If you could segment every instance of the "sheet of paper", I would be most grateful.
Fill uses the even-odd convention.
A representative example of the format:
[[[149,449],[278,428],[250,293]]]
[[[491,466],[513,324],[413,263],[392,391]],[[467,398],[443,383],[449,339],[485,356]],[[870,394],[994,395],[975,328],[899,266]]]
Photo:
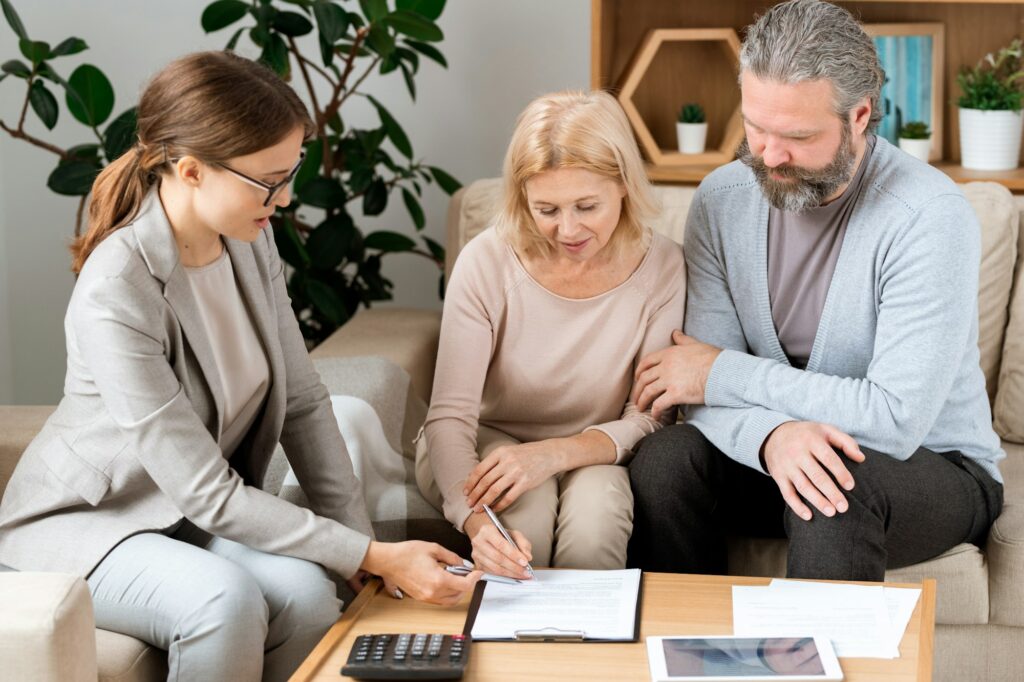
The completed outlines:
[[[583,632],[586,638],[627,640],[633,638],[641,573],[637,569],[596,571],[582,570],[535,570],[535,579],[514,586],[491,582],[487,584],[471,633],[475,639],[514,639],[516,631],[537,631],[555,629],[560,631]]]
[[[882,587],[890,624],[891,642],[898,649],[922,590],[914,588],[896,588]],[[768,587],[775,589],[785,589],[794,587],[809,594],[823,589],[825,595],[830,592],[845,591],[853,595],[860,594],[864,586],[850,585],[837,585],[826,583],[810,583],[802,581],[779,579],[773,579]]]
[[[885,587],[884,592],[890,618],[892,637],[897,647],[902,639],[911,618],[922,590],[914,588],[891,588]]]
[[[767,587],[733,586],[733,618],[734,634],[748,636],[792,636],[819,635],[830,638],[838,657],[898,658],[898,648],[892,641],[892,627],[882,587],[793,582],[787,585]]]

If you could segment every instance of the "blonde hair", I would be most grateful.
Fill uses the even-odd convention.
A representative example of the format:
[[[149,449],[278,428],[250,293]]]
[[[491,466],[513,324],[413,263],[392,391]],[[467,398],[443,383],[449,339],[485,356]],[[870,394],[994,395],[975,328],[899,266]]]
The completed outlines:
[[[626,116],[617,101],[607,92],[570,90],[548,94],[533,100],[519,116],[504,160],[502,207],[496,221],[497,233],[521,253],[549,255],[554,249],[537,227],[528,205],[525,185],[530,178],[545,171],[566,168],[585,169],[616,181],[625,188],[620,220],[608,244],[613,253],[630,246],[646,247],[650,234],[643,223],[658,210],[639,151]]]
[[[208,163],[223,162],[273,146],[297,128],[303,128],[308,138],[316,129],[305,107],[294,91],[266,66],[225,51],[209,51],[190,54],[167,65],[152,80],[143,93],[138,106],[138,143],[103,169],[94,182],[91,192],[87,232],[72,243],[72,271],[78,273],[93,250],[108,236],[134,219],[151,187],[158,183],[161,174],[170,170],[170,160],[190,155]]]

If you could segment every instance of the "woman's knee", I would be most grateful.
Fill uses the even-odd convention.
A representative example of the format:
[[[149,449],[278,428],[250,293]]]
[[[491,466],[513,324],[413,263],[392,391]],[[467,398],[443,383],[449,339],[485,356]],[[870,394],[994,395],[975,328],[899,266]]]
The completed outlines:
[[[297,627],[319,629],[325,632],[336,622],[340,615],[342,603],[337,594],[337,585],[329,576],[324,568],[314,563],[298,559],[292,559],[285,579],[279,589],[285,592],[282,602],[288,618],[294,620]]]
[[[633,525],[633,499],[626,468],[618,465],[594,465],[575,470],[563,477],[558,523],[555,542],[555,566],[572,568],[621,568],[625,566],[626,549]]]
[[[269,620],[269,610],[268,605],[256,580],[244,570],[228,561],[222,561],[211,574],[205,577],[192,596],[196,601],[195,606],[183,620],[182,629],[186,631],[212,629],[228,634],[233,641],[238,637],[265,639]]]

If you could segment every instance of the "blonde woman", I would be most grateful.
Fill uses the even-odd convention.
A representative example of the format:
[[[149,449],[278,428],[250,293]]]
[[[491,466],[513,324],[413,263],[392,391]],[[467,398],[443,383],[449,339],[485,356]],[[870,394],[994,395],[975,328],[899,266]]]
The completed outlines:
[[[455,577],[441,563],[462,563],[457,554],[424,542],[375,542],[364,501],[325,389],[309,359],[286,292],[283,269],[269,228],[269,216],[292,200],[289,185],[302,162],[302,143],[314,127],[300,99],[266,67],[227,52],[202,52],[177,60],[158,73],[142,95],[138,110],[138,144],[104,169],[93,186],[88,232],[73,245],[73,269],[79,275],[66,315],[68,366],[64,398],[20,460],[0,504],[0,562],[18,570],[71,572],[87,578],[98,627],[133,636],[168,651],[168,680],[286,680],[339,615],[341,605],[326,568],[343,576],[358,591],[367,572],[383,576],[391,591],[401,589],[415,597],[446,604],[455,603],[480,576]],[[310,500],[311,509],[302,509],[260,489],[264,471],[279,441]]]
[[[560,92],[535,99],[519,117],[505,160],[503,207],[496,224],[472,240],[459,255],[446,295],[433,395],[417,455],[417,480],[426,497],[471,538],[476,567],[514,577],[528,577],[527,561],[541,567],[622,568],[632,525],[632,498],[626,467],[633,445],[661,424],[629,402],[636,362],[647,353],[670,346],[672,331],[681,328],[685,296],[684,264],[680,246],[643,225],[654,209],[642,161],[623,111],[608,93]],[[511,531],[520,551],[513,549],[482,511],[490,504]]]

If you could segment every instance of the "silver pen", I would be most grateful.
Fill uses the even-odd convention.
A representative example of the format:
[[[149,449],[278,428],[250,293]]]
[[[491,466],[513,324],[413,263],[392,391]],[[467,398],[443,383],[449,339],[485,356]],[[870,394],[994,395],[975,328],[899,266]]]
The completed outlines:
[[[482,506],[486,514],[502,535],[511,545],[511,546],[518,551],[522,551],[520,549],[492,509],[487,504],[483,504]],[[534,572],[531,565],[527,562],[526,569],[532,578]]]
[[[513,578],[487,573],[483,573],[481,580],[485,581],[509,584],[521,584],[523,581]],[[468,568],[467,566],[450,565],[446,567],[446,571],[455,575],[462,576],[466,576],[474,570],[471,564]]]

